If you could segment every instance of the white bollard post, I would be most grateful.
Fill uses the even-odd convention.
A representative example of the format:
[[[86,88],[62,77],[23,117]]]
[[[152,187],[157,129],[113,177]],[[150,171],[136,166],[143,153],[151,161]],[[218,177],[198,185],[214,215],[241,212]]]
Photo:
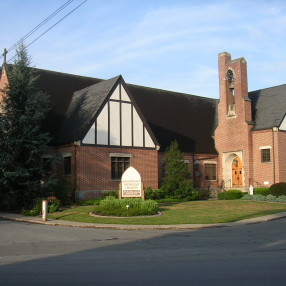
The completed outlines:
[[[42,203],[42,221],[46,222],[47,220],[48,206],[48,202],[47,200],[43,200]]]

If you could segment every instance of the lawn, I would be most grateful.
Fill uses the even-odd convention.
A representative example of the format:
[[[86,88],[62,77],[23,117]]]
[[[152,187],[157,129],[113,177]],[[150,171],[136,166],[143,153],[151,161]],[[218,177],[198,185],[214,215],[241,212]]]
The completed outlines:
[[[233,222],[245,219],[257,217],[286,211],[286,204],[280,203],[259,202],[235,200],[231,201],[219,200],[211,200],[207,201],[195,201],[176,203],[171,203],[159,204],[160,209],[163,213],[163,216],[135,218],[121,218],[95,217],[89,216],[89,212],[93,211],[97,206],[74,207],[57,213],[49,214],[49,218],[72,221],[95,223],[114,224],[137,225],[159,225],[182,224],[207,224]]]

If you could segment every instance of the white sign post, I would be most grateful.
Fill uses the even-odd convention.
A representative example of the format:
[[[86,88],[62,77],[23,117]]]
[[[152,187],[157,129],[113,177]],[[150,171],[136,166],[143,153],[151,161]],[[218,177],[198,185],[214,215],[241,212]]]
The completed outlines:
[[[144,193],[143,186],[139,172],[134,168],[132,167],[128,167],[130,168],[126,169],[122,176],[121,181],[119,194],[119,198],[140,198],[144,201]]]

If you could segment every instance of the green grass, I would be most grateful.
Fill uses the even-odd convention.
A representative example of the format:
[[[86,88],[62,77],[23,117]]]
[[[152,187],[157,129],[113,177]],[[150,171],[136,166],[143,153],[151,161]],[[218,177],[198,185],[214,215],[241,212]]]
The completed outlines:
[[[249,201],[242,201],[238,200],[228,201],[211,200],[209,201],[193,201],[177,203],[169,203],[159,204],[159,209],[163,212],[162,216],[143,218],[101,218],[88,216],[88,213],[94,210],[98,206],[83,206],[69,209],[48,215],[49,218],[72,221],[94,223],[137,225],[159,225],[182,224],[207,224],[231,222],[282,212],[286,211],[286,204],[278,203],[259,202]]]

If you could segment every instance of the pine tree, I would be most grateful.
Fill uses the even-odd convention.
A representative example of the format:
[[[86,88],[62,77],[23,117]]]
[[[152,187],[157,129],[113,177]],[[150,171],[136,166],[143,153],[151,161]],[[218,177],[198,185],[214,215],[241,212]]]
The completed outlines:
[[[34,71],[30,66],[30,58],[25,47],[21,43],[17,50],[17,56],[13,65],[4,67],[7,72],[9,85],[2,91],[3,95],[3,99],[1,103],[2,113],[0,117],[0,192],[2,204],[10,198],[17,207],[26,207],[31,205],[33,199],[41,195],[41,186],[40,182],[45,174],[45,170],[41,167],[40,162],[41,155],[47,151],[47,146],[50,141],[49,135],[41,131],[41,123],[44,119],[48,110],[48,97],[36,88],[36,82],[38,78]]]
[[[175,198],[188,198],[193,199],[195,195],[195,192],[193,192],[193,182],[189,179],[190,175],[187,164],[185,164],[184,159],[184,154],[179,150],[179,146],[177,141],[173,141],[167,150],[164,160],[164,171],[165,175],[162,182],[161,188],[168,197]]]

